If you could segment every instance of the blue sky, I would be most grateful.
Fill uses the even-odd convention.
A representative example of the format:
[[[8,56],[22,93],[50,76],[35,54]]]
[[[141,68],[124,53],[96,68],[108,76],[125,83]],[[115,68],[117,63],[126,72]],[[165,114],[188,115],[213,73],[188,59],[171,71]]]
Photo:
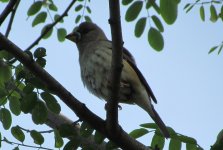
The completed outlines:
[[[222,54],[218,55],[215,53],[208,55],[210,47],[221,43],[223,28],[220,20],[216,23],[211,23],[208,18],[208,13],[206,16],[206,22],[201,21],[199,15],[199,7],[195,7],[190,13],[186,14],[183,10],[184,2],[181,2],[179,9],[178,19],[172,26],[165,25],[165,31],[163,35],[165,40],[164,50],[161,52],[156,52],[148,45],[146,32],[139,39],[134,36],[134,26],[136,22],[126,23],[124,19],[124,15],[126,11],[126,7],[122,7],[121,12],[122,26],[124,45],[134,56],[138,66],[150,85],[159,103],[155,107],[165,123],[179,133],[189,136],[194,137],[204,149],[209,149],[214,142],[218,133],[222,128],[223,121],[220,116],[223,112],[222,106],[223,92],[222,93],[223,85],[223,72],[222,68],[223,64]],[[48,40],[42,40],[39,44],[47,49],[47,69],[51,75],[55,77],[60,82],[77,98],[87,105],[91,110],[101,117],[105,119],[104,101],[99,100],[88,92],[81,82],[78,59],[78,52],[76,46],[69,41],[61,43],[56,40],[56,32],[54,32],[53,37]],[[26,13],[30,2],[22,2],[14,23],[9,39],[23,49],[27,48],[39,35],[42,25],[32,28],[31,25],[33,18],[27,19]],[[119,113],[119,121],[122,127],[128,132],[139,127],[140,124],[152,121],[148,114],[135,105],[131,105],[121,104],[122,109]],[[110,40],[110,27],[108,23],[109,13],[107,1],[92,1],[90,5],[92,12],[91,19],[102,28]],[[56,28],[65,27],[69,33],[75,26],[74,21],[76,14],[72,8],[69,14],[64,20],[64,24],[58,24]],[[19,124],[25,128],[32,129],[33,125],[30,122],[30,115],[24,115],[17,117],[13,121],[13,125]],[[61,103],[62,107],[62,113],[74,120],[78,119],[69,109],[68,107]],[[151,144],[151,138],[153,134],[140,138],[140,141],[147,145]],[[59,13],[62,13],[69,2],[64,2],[54,1],[60,6]],[[6,137],[10,137],[10,133],[5,132],[0,124],[0,130]],[[3,143],[3,148],[8,149],[12,147]],[[53,147],[53,143],[48,143],[43,146]],[[45,126],[37,126],[36,129],[43,130]],[[4,33],[6,23],[0,30]],[[139,15],[145,16],[147,12],[143,12]],[[0,4],[1,11],[5,5]],[[209,11],[209,7],[205,7],[205,10]],[[49,17],[47,22],[51,23]],[[151,16],[154,11],[150,11]]]

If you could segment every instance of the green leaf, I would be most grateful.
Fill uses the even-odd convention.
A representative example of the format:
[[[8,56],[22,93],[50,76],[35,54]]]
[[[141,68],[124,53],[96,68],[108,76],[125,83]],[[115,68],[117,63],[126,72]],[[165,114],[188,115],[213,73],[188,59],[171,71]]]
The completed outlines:
[[[2,136],[0,131],[0,149],[1,147],[2,143],[1,145],[2,140]]]
[[[109,150],[111,150],[119,148],[118,147],[116,144],[111,141],[109,141],[108,143],[107,141],[106,148],[104,149]]]
[[[33,3],[28,10],[27,15],[30,16],[34,15],[41,9],[42,5],[42,1],[37,1]]]
[[[81,18],[81,15],[78,15],[75,20],[76,25],[80,20]]]
[[[31,92],[33,93],[30,93],[24,96],[21,101],[21,109],[24,113],[28,113],[32,111],[31,110],[35,107],[37,100],[37,94],[35,92]]]
[[[1,2],[5,3],[9,1],[10,0],[0,0],[0,2]]]
[[[203,5],[200,7],[200,16],[202,21],[205,21],[205,13]]]
[[[35,87],[31,84],[29,83],[28,82],[24,88],[23,87],[23,91],[25,94],[29,94],[33,92],[34,88]]]
[[[77,147],[79,147],[81,143],[80,144],[80,140],[74,139],[73,139],[68,142],[66,144],[63,149],[64,150],[74,150],[79,148]]]
[[[189,5],[191,6],[187,8],[186,13],[187,13],[195,6],[193,5]]]
[[[66,37],[67,33],[66,29],[62,28],[58,28],[60,29],[57,29],[57,36],[59,41],[62,42],[65,40],[65,35]]]
[[[46,49],[43,47],[38,47],[34,52],[34,57],[37,58],[41,58],[46,56]]]
[[[122,4],[125,5],[131,4],[130,3],[134,0],[122,0]]]
[[[166,23],[170,25],[174,23],[177,17],[178,9],[178,2],[177,4],[176,0],[160,0],[160,9],[161,15]]]
[[[0,120],[2,123],[4,129],[7,130],[10,128],[12,121],[12,119],[11,114],[9,110],[5,108],[1,108],[0,111]]]
[[[89,6],[87,6],[86,9],[89,14],[91,14],[91,10]]]
[[[54,17],[54,21],[57,21],[59,19],[60,15],[56,14]],[[64,22],[62,18],[59,22],[62,23]]]
[[[12,150],[19,150],[19,146],[17,146]]]
[[[14,56],[8,52],[4,50],[1,50],[0,53],[0,59],[5,58],[3,59],[10,60],[14,58]]]
[[[98,131],[96,131],[94,137],[94,141],[98,144],[100,144],[104,141],[105,137],[105,136]]]
[[[46,122],[48,113],[47,110],[46,106],[45,105],[42,101],[37,101],[35,106],[32,111],[32,119],[34,123],[38,125],[38,124],[42,124]]]
[[[80,132],[81,136],[85,137],[86,138],[90,136],[90,134],[91,136],[94,130],[90,125],[85,122],[84,121],[81,125]]]
[[[46,39],[50,37],[53,31],[53,27],[52,29],[51,24],[47,24],[49,25],[45,25],[42,30],[41,33],[42,34],[46,32],[47,29],[48,31],[43,37],[43,39]],[[49,28],[50,28],[50,29],[49,30]]]
[[[213,4],[212,6],[211,4],[210,8],[210,12],[211,16],[210,17],[210,21],[214,22],[213,23],[217,21],[218,17],[216,9]]]
[[[55,148],[61,148],[62,147],[64,143],[62,138],[57,130],[54,130],[54,134],[55,144]]]
[[[140,37],[144,31],[146,24],[146,19],[148,18],[144,17],[142,18],[140,18],[137,22],[135,26],[135,35],[136,37]]]
[[[217,136],[216,143],[215,141],[214,145],[211,146],[211,150],[222,150],[223,144],[223,130],[221,130]]]
[[[58,10],[57,6],[53,3],[49,4],[49,9],[53,11],[57,11]]]
[[[125,17],[125,20],[128,22],[135,20],[138,16],[141,10],[143,5],[143,1],[135,1],[127,10]]]
[[[14,126],[16,127],[12,127],[11,130],[12,135],[19,141],[22,142],[24,142],[25,138],[25,136],[23,132],[20,128],[19,126]]]
[[[163,49],[164,45],[164,41],[161,33],[156,29],[152,27],[149,29],[148,36],[148,40],[151,47],[157,51],[161,51]]]
[[[222,4],[220,15],[221,20],[223,21],[223,6]]]
[[[41,23],[44,23],[47,17],[47,13],[45,12],[40,12],[35,18],[32,23],[32,27],[33,27]]]
[[[75,7],[75,11],[77,12],[81,10],[83,7],[82,3],[81,5],[80,3],[79,5]]]
[[[151,147],[155,149],[156,148],[163,149],[165,142],[165,138],[162,136],[160,136],[156,134],[154,134],[151,144]]]
[[[12,113],[17,116],[21,113],[21,105],[20,101],[17,97],[13,96],[10,96],[9,99],[9,107]]]
[[[46,64],[46,59],[42,58],[38,58],[36,59],[36,63],[37,63],[42,67],[44,68]]]
[[[69,124],[61,124],[59,128],[59,132],[62,137],[68,137],[68,138],[78,134],[74,129],[73,125]]]
[[[151,17],[155,25],[161,33],[162,32],[164,31],[164,28],[160,20],[157,16],[154,15]]]
[[[180,136],[177,136],[177,139],[185,143],[193,144],[196,145],[197,143],[197,142],[194,138],[182,135],[178,135]]]
[[[193,144],[186,143],[186,150],[197,150],[197,146]]]
[[[88,16],[84,16],[85,20],[85,21],[90,22],[92,22],[91,18]]]
[[[27,83],[33,84],[32,85],[36,88],[41,89],[45,89],[46,87],[46,86],[39,78],[35,77],[30,77],[32,78],[27,79]]]
[[[152,5],[152,4],[155,2],[151,0],[147,0],[146,5],[146,9],[149,9]]]
[[[30,133],[31,136],[35,144],[42,145],[44,142],[44,137],[40,134],[42,133],[37,132],[36,130],[32,130]]]
[[[169,150],[181,150],[182,143],[180,143],[182,142],[176,139],[171,139],[169,145]]]
[[[139,126],[146,128],[154,129],[158,129],[158,128],[157,124],[153,123],[144,123],[146,124],[142,124]]]
[[[6,64],[3,60],[0,60],[0,86],[4,85],[5,83],[11,79],[12,73],[11,67]]]
[[[152,2],[152,5],[155,11],[159,14],[160,14],[160,7],[155,3],[157,2]]]
[[[215,46],[211,48],[208,53],[209,54],[216,50],[218,46]]]
[[[45,92],[41,93],[41,96],[46,103],[46,104],[49,109],[50,110],[55,113],[58,114],[60,113],[61,109],[60,105],[59,104],[55,98],[54,97],[54,96],[49,93]]]
[[[7,98],[6,97],[8,94],[7,89],[6,91],[5,86],[0,86],[0,97],[1,101],[0,102],[0,106],[5,104],[7,102]],[[4,99],[5,99],[5,100],[4,101]]]
[[[144,128],[139,128],[141,129],[136,129],[129,133],[130,136],[136,139],[143,136],[148,133],[150,132],[148,130]]]
[[[186,9],[190,6],[190,3],[187,3],[184,7],[183,9],[185,10]]]
[[[174,137],[178,135],[177,134],[174,130],[173,128],[169,127],[167,127],[167,129],[170,135],[170,137]]]
[[[221,45],[218,51],[218,56],[220,54],[223,48],[223,45]]]

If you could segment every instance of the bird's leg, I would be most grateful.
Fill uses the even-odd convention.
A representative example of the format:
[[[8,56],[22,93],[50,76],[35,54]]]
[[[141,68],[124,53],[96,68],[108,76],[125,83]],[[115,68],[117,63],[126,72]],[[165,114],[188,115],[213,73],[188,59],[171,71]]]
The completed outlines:
[[[107,111],[107,107],[108,107],[106,102],[104,109]],[[121,105],[118,105],[119,110],[123,110],[122,109]]]

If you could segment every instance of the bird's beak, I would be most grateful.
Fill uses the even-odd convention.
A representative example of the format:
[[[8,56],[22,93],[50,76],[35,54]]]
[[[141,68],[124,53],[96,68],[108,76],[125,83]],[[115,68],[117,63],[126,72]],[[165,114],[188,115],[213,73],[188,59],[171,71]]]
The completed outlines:
[[[73,32],[65,36],[65,38],[76,43],[81,39],[81,34],[78,32]]]

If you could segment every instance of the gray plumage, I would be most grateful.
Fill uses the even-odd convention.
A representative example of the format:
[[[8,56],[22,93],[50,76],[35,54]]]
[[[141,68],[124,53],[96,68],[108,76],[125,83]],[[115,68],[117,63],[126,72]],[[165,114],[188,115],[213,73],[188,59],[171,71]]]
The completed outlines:
[[[66,38],[76,43],[79,51],[79,60],[81,72],[81,77],[84,84],[91,93],[104,100],[108,100],[109,89],[111,90],[109,75],[111,66],[112,54],[112,43],[107,38],[102,30],[95,24],[87,22],[79,24],[79,27],[75,28],[73,32],[66,36]],[[159,127],[164,136],[168,138],[169,137],[169,133],[165,125],[154,108],[151,101],[152,100],[156,103],[158,103],[151,89],[143,76],[137,67],[134,59],[132,55],[123,47],[123,69],[121,75],[119,102],[124,103],[132,104],[136,104],[148,112],[151,117]]]

